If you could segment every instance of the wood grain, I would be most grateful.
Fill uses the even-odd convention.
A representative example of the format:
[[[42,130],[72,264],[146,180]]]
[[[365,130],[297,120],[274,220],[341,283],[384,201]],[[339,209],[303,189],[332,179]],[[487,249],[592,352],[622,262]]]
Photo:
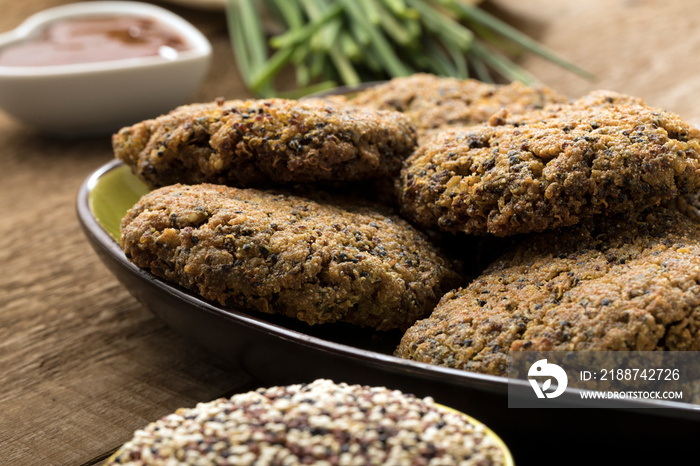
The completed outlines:
[[[568,1],[544,0],[494,0],[496,11],[506,12],[508,18],[517,18],[517,24],[525,31],[557,52],[593,73],[597,79],[589,82],[534,56],[525,56],[522,64],[545,83],[573,98],[595,89],[606,89],[642,97],[648,104],[677,113],[690,122],[700,126],[700,109],[697,104],[697,97],[700,93],[700,61],[694,56],[700,47],[700,15],[697,2],[690,0],[590,0]]]
[[[74,202],[79,185],[95,169],[112,158],[109,137],[67,141],[47,138],[0,113],[0,330],[0,463],[12,465],[37,464],[95,464],[130,437],[134,430],[178,408],[248,389],[256,385],[247,375],[235,372],[157,321],[113,278],[90,248],[81,231],[75,213]],[[665,107],[698,124],[700,111],[695,99],[700,92],[700,61],[692,58],[700,43],[700,20],[694,0],[582,0],[574,3],[555,0],[496,0],[490,7],[509,18],[518,18],[518,24],[557,51],[598,75],[596,83],[583,80],[535,58],[526,57],[522,63],[549,85],[574,97],[597,87],[643,96],[650,104]],[[235,68],[222,14],[164,5],[195,23],[212,41],[216,57],[206,82],[191,101],[248,97]],[[0,32],[16,27],[24,18],[42,9],[69,1],[43,0],[14,1],[0,0]]]
[[[113,158],[109,137],[67,141],[44,137],[1,114],[0,125],[0,263],[0,464],[90,464],[98,461],[133,435],[134,430],[182,406],[187,406],[254,387],[249,375],[235,372],[171,330],[155,318],[129,295],[93,253],[78,224],[74,205],[78,187],[91,172]],[[233,64],[222,14],[172,8],[198,25],[209,36],[218,57],[203,87],[192,100],[212,100],[218,96],[247,97]],[[34,1],[26,2],[3,1],[0,31],[15,27],[23,18],[45,7],[67,2]]]

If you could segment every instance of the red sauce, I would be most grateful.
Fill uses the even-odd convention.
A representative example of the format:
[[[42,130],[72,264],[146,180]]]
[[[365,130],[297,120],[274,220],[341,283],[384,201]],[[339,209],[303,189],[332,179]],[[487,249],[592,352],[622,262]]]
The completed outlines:
[[[96,16],[59,20],[48,25],[39,36],[9,45],[0,49],[0,66],[48,66],[117,60],[136,57],[161,55],[170,59],[175,58],[179,52],[190,48],[187,42],[173,29],[149,18],[134,16]]]

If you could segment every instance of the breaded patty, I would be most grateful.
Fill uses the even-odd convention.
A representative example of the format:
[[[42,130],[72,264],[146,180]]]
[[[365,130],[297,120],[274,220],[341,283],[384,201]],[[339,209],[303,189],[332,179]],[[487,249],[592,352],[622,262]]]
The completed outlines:
[[[575,120],[579,119],[584,115],[592,114],[593,111],[607,109],[613,111],[614,107],[631,105],[644,106],[645,102],[641,98],[606,90],[595,90],[579,98],[566,102],[558,102],[550,103],[541,108],[523,112],[511,113],[505,107],[493,114],[487,121],[490,126],[512,125],[517,126],[542,122],[552,118]]]
[[[507,368],[507,356],[510,351],[571,351],[590,350],[605,351],[700,350],[700,227],[673,209],[654,207],[643,212],[597,219],[572,227],[525,237],[520,245],[495,262],[478,278],[466,287],[446,294],[429,318],[420,321],[406,332],[396,352],[396,356],[471,371],[503,375]]]
[[[666,206],[675,208],[687,216],[696,223],[700,223],[700,192],[696,191],[687,195],[675,198],[665,204]]]
[[[266,100],[228,101],[182,106],[165,115],[121,129],[112,139],[115,156],[131,167],[135,174],[153,188],[178,183],[193,184],[206,182],[241,187],[262,187],[279,184],[360,180],[397,174],[403,161],[414,148],[416,141],[414,128],[405,116],[397,112],[384,111],[319,100],[299,100],[270,99]]]
[[[406,162],[400,179],[402,212],[413,221],[425,226],[435,226],[446,231],[503,236],[538,231],[575,224],[596,214],[621,212],[647,207],[696,190],[700,185],[700,131],[674,114],[642,105],[566,106],[544,118],[531,116],[515,117],[516,123],[509,125],[505,119],[495,118],[497,126],[485,125],[444,131],[423,142]]]
[[[518,114],[543,107],[552,103],[565,103],[567,99],[549,88],[536,86],[526,86],[517,82],[506,85],[487,84],[473,79],[462,80],[420,73],[407,77],[400,77],[360,92],[351,102],[360,105],[368,105],[387,110],[395,110],[405,113],[415,125],[420,135],[426,134],[435,128],[454,126],[468,126],[486,122],[492,114],[504,108],[512,114]]]
[[[611,107],[623,105],[645,105],[644,100],[640,97],[623,94],[608,90],[601,89],[592,91],[585,95],[577,99],[575,99],[570,103],[574,107],[582,108],[603,107]]]
[[[121,242],[126,255],[138,266],[150,270],[153,274],[195,291],[205,298],[229,307],[250,309],[293,317],[311,324],[341,321],[374,328],[378,330],[405,329],[418,319],[427,315],[445,291],[459,282],[460,277],[424,236],[398,217],[388,217],[363,208],[351,211],[297,197],[207,184],[193,186],[171,185],[148,193],[130,210],[122,221]]]

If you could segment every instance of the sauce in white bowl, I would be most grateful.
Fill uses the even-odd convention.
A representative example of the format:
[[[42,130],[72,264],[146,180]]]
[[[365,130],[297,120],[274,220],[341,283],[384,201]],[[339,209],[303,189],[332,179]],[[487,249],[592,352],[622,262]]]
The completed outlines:
[[[199,86],[208,70],[211,58],[211,44],[191,23],[165,9],[141,2],[116,2],[106,1],[70,4],[45,10],[30,17],[17,28],[0,35],[0,108],[17,119],[46,133],[68,137],[109,134],[126,125],[164,113],[186,102]]]

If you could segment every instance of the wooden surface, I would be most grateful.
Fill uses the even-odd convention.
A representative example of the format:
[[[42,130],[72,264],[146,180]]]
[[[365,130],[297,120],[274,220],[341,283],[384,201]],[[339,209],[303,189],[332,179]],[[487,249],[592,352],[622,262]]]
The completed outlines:
[[[13,465],[34,464],[80,465],[97,463],[133,434],[134,430],[178,408],[248,389],[256,385],[247,375],[234,372],[153,318],[110,274],[90,248],[76,220],[74,201],[79,184],[95,169],[112,158],[109,136],[69,141],[46,138],[0,113],[0,320],[0,463]],[[690,121],[700,124],[700,60],[694,56],[700,45],[700,17],[694,0],[663,1],[659,0],[497,0],[494,8],[510,19],[517,17],[520,25],[539,40],[598,75],[598,82],[587,82],[534,58],[525,58],[524,64],[547,84],[574,97],[594,88],[606,88],[642,96],[650,104],[677,112]],[[247,97],[234,66],[222,14],[162,3],[196,24],[213,42],[216,59],[204,85],[191,101]],[[15,28],[24,18],[46,7],[69,2],[51,0],[0,1],[0,32]]]

